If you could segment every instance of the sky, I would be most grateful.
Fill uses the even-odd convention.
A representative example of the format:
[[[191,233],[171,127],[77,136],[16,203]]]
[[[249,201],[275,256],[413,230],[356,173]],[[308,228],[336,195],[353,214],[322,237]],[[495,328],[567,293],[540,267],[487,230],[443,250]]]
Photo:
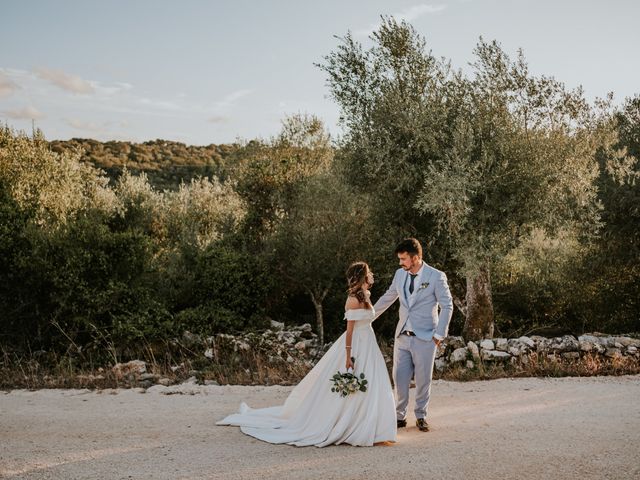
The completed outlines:
[[[325,73],[314,65],[331,53],[348,30],[366,47],[370,45],[368,37],[385,14],[409,21],[425,39],[434,56],[448,58],[454,67],[468,70],[478,38],[497,40],[512,58],[521,47],[533,74],[553,76],[571,88],[582,86],[589,101],[613,91],[617,103],[640,92],[640,28],[640,1],[627,0],[436,0],[432,2],[365,0],[101,0],[0,0],[0,122],[31,133],[33,123],[50,139],[87,138],[141,142],[160,138],[196,145],[219,144],[275,136],[285,116],[301,113],[320,117],[333,137],[340,136],[339,107],[329,96]]]

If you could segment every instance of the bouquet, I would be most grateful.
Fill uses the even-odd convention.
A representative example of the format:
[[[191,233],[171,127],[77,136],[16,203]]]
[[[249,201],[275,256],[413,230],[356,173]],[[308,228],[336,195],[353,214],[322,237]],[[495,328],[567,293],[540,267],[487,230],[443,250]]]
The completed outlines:
[[[352,393],[355,393],[359,391],[366,392],[368,382],[365,378],[365,374],[361,372],[359,376],[349,370],[343,373],[337,371],[330,380],[333,384],[331,391],[340,394],[343,398]],[[355,364],[355,358],[351,357],[352,362]]]

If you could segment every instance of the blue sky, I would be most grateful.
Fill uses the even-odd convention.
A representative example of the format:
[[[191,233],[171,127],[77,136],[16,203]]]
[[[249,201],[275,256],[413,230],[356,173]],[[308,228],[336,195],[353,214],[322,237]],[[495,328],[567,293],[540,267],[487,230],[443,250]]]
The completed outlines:
[[[299,112],[319,115],[333,135],[339,134],[337,106],[329,99],[323,71],[313,66],[338,45],[334,35],[342,36],[350,29],[364,44],[382,14],[408,19],[426,40],[434,55],[448,58],[456,68],[465,68],[479,37],[498,40],[511,56],[521,47],[534,73],[551,75],[573,87],[582,85],[589,100],[613,90],[617,102],[640,92],[640,31],[637,27],[640,5],[637,0],[449,0],[435,1],[327,0],[314,2],[305,0],[185,0],[181,2],[165,0],[0,0],[0,121],[30,132],[33,118],[48,139],[86,138],[143,141],[159,138],[200,145],[275,135],[284,116]]]

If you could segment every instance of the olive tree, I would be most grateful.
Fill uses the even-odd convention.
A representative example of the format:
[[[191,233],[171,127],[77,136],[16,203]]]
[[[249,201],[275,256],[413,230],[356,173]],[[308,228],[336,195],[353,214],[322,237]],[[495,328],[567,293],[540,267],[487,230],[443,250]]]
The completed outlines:
[[[475,73],[470,79],[426,51],[426,41],[407,23],[384,17],[379,29],[372,34],[373,46],[366,51],[348,33],[320,67],[327,72],[331,95],[340,105],[345,128],[344,155],[351,180],[365,189],[375,190],[376,217],[393,222],[398,229],[408,222],[419,237],[438,240],[452,256],[456,272],[466,278],[466,301],[455,302],[466,317],[464,334],[469,340],[493,335],[494,318],[490,276],[492,263],[517,245],[533,228],[551,230],[576,224],[586,233],[593,233],[598,224],[598,205],[594,181],[598,172],[594,156],[599,140],[593,133],[596,120],[580,89],[570,91],[553,78],[532,76],[522,54],[512,62],[496,42],[479,41],[476,51]]]

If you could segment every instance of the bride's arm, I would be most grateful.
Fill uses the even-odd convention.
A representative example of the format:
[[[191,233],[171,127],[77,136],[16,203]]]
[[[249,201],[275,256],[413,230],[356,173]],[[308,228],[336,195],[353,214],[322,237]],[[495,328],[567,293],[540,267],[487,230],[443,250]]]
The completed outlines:
[[[353,368],[354,367],[353,363],[351,359],[353,357],[352,346],[352,340],[353,332],[355,321],[347,319],[347,326],[345,338],[345,369]],[[348,296],[345,306],[345,313],[352,309],[357,309],[359,306],[359,301],[354,296]]]
[[[355,321],[347,320],[347,327],[345,341],[345,369],[354,368],[353,363],[351,359],[353,357],[352,348],[352,338],[354,326]]]

